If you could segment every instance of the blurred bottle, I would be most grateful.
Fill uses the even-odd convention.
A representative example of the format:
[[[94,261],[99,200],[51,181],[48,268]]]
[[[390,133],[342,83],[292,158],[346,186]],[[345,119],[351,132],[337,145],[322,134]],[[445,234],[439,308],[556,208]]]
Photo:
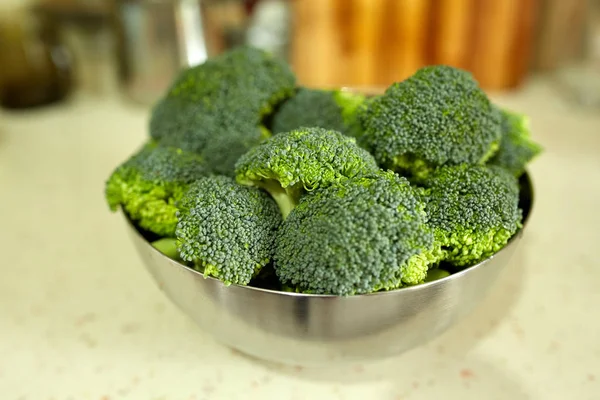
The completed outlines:
[[[66,48],[60,43],[56,27],[47,21],[32,16],[20,9],[2,10],[0,17],[0,106],[7,108],[28,108],[51,104],[64,99],[70,91],[71,85],[71,66],[69,54]]]
[[[116,0],[113,14],[116,39],[117,62],[119,66],[118,77],[120,86],[130,99],[143,104],[152,104],[159,99],[177,74],[184,67],[196,65],[205,61],[208,55],[204,13],[201,0]]]
[[[199,64],[212,57],[239,45],[246,44],[261,48],[283,58],[287,58],[289,27],[291,23],[289,0],[114,0],[113,18],[116,41],[117,60],[119,64],[118,80],[121,88],[129,98],[143,104],[153,105],[163,94],[181,69]]]
[[[291,23],[291,8],[288,0],[262,0],[257,2],[249,11],[250,18],[247,24],[246,35],[246,44],[263,49],[283,59],[287,60],[289,56],[288,51],[290,29]]]

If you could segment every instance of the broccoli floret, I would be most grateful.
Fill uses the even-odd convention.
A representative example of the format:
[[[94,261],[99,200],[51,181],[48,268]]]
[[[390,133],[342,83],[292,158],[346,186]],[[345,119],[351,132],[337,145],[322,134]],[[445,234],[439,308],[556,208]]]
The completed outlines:
[[[281,223],[281,216],[275,203],[268,194],[258,189],[239,185],[231,178],[223,176],[203,177],[194,182],[179,202],[178,222],[176,232],[180,256],[184,260],[192,263],[207,276],[213,276],[227,284],[247,285],[260,270],[271,261],[274,251],[275,234]]]
[[[344,133],[351,136],[357,137],[362,134],[362,128],[360,124],[359,115],[361,109],[367,105],[370,100],[370,98],[360,93],[344,90],[336,90],[334,93],[335,100],[342,110],[342,115],[346,128]]]
[[[298,205],[289,215],[278,232],[274,268],[286,290],[308,293],[344,295],[361,294],[393,289],[424,282],[429,266],[437,261],[433,235],[426,223],[425,205],[420,196],[410,185],[407,179],[399,176],[390,171],[345,180],[303,196]]]
[[[107,181],[105,188],[105,196],[111,210],[116,211],[119,207],[123,208],[130,218],[142,228],[161,236],[172,237],[177,223],[176,210],[176,202],[187,190],[190,183],[202,176],[207,174],[202,160],[200,156],[177,149],[168,147],[157,146],[153,143],[147,143],[125,162],[115,169]]]
[[[470,73],[453,67],[440,65],[421,68],[413,75],[404,81],[392,84],[384,94],[371,101],[358,115],[364,132],[360,137],[360,144],[373,154],[382,167],[393,169],[400,173],[413,176],[419,179],[423,178],[435,167],[448,164],[455,165],[463,163],[474,164],[484,164],[497,150],[500,139],[500,119],[488,98]]]
[[[365,101],[365,95],[341,90],[326,90],[305,88],[301,87],[294,96],[286,100],[274,114],[272,121],[272,130],[274,134],[291,131],[303,127],[319,127],[340,132],[352,136],[358,136],[360,129],[357,117],[357,109]]]
[[[300,129],[275,135],[241,156],[235,167],[237,181],[244,185],[260,187],[268,191],[280,207],[284,219],[297,203],[302,193],[346,179],[378,171],[379,169],[374,159],[368,152],[357,145],[355,139],[335,131],[314,127]]]
[[[499,150],[489,161],[489,165],[496,165],[505,168],[518,178],[523,174],[528,163],[530,162],[542,152],[542,147],[537,143],[532,140],[530,128],[529,119],[526,115],[502,108],[498,108],[501,118],[502,136]]]
[[[295,77],[288,65],[283,61],[262,50],[243,46],[214,57],[199,65],[185,69],[177,77],[166,94],[153,108],[150,123],[150,136],[162,144],[175,147],[200,154],[215,173],[232,175],[235,160],[251,147],[263,140],[267,131],[262,124],[265,117],[272,112],[275,106],[295,92]]]
[[[440,167],[424,181],[428,198],[426,211],[429,217],[429,224],[434,229],[435,238],[445,253],[444,260],[457,267],[470,266],[492,255],[502,248],[521,226],[522,211],[519,207],[519,186],[516,178],[501,168],[493,166],[488,167],[484,166],[461,165]]]

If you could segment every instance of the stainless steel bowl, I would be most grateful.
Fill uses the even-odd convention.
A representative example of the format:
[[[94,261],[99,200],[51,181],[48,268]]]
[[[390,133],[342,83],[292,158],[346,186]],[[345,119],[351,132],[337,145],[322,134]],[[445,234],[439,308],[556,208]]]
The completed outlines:
[[[226,286],[218,280],[202,274],[168,258],[154,248],[126,217],[134,243],[146,266],[163,292],[204,330],[222,343],[254,357],[270,361],[294,365],[319,365],[380,359],[395,355],[421,345],[442,333],[471,311],[486,295],[501,271],[508,263],[524,232],[525,225],[501,251],[476,265],[442,279],[416,286],[387,292],[346,297],[298,294],[235,285]],[[524,212],[524,226],[527,221],[533,205],[533,187],[529,175],[524,174],[521,179],[521,206]]]

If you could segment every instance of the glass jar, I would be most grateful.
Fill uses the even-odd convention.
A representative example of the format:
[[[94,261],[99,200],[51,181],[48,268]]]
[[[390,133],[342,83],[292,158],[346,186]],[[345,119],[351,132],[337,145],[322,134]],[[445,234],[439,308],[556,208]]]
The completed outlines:
[[[70,91],[71,85],[71,65],[68,51],[59,41],[57,29],[48,21],[33,16],[22,10],[11,9],[0,12],[0,79],[0,106],[4,108],[15,109],[35,107],[54,103],[64,99]]]

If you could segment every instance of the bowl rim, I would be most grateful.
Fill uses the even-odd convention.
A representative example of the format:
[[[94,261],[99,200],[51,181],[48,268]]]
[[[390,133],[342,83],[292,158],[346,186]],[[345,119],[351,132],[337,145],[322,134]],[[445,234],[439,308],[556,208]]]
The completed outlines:
[[[321,298],[325,299],[340,298],[356,298],[380,296],[389,296],[397,294],[400,292],[405,293],[424,290],[432,286],[439,285],[452,280],[456,280],[476,269],[480,268],[489,262],[500,253],[504,252],[519,239],[531,218],[531,214],[534,207],[534,188],[533,181],[530,175],[526,169],[518,180],[525,179],[530,190],[529,203],[529,207],[525,216],[522,221],[522,225],[520,229],[516,231],[503,248],[492,255],[476,264],[467,267],[446,277],[412,286],[398,288],[391,290],[372,293],[343,296],[331,294],[313,294],[290,292],[278,290],[268,289],[245,285],[233,284],[228,285],[218,279],[211,276],[206,276],[202,273],[188,266],[168,257],[154,247],[142,234],[137,226],[121,208],[121,213],[129,227],[140,240],[147,244],[151,251],[158,256],[167,259],[172,264],[184,269],[188,272],[192,272],[205,279],[211,280],[225,289],[230,288],[237,288],[241,290],[248,290],[260,293],[283,296],[307,298]]]

